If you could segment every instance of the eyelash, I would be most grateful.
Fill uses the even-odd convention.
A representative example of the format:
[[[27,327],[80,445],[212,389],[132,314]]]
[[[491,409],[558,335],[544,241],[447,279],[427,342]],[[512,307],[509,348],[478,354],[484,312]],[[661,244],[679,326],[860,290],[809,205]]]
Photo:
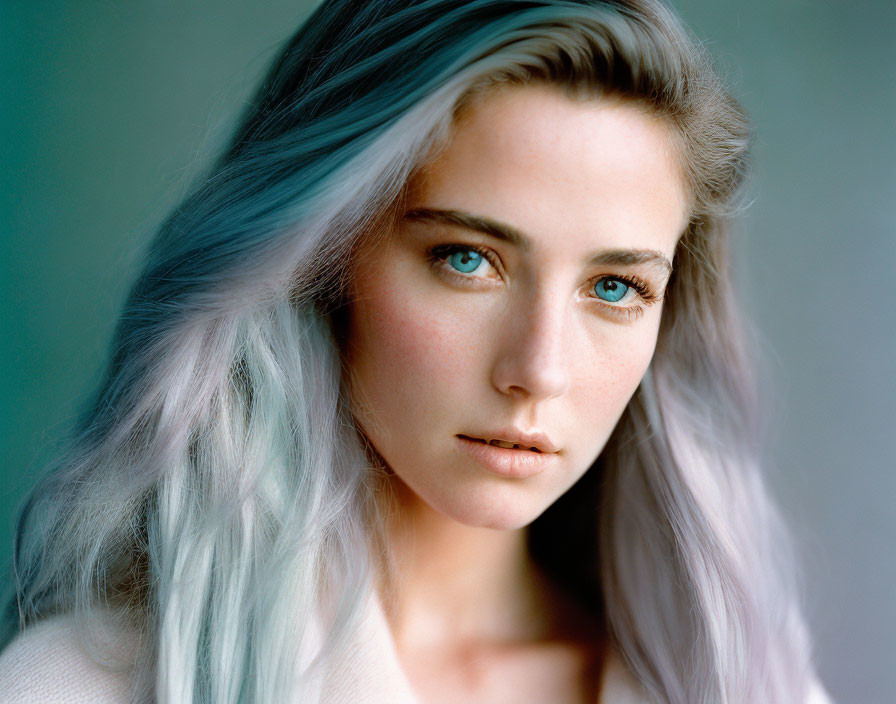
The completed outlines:
[[[640,306],[616,306],[602,300],[596,296],[592,297],[604,308],[613,314],[628,320],[633,320],[641,317],[648,306],[656,302],[660,299],[651,286],[637,276],[629,275],[602,275],[593,279],[588,285],[592,289],[600,280],[607,279],[620,282],[634,290],[646,305]],[[469,280],[476,277],[467,276],[460,272],[443,268],[448,257],[457,252],[473,251],[485,258],[494,269],[498,270],[497,257],[490,249],[474,245],[450,244],[444,244],[429,248],[426,253],[427,260],[433,268],[449,275],[456,280],[462,282],[466,285],[472,285]]]

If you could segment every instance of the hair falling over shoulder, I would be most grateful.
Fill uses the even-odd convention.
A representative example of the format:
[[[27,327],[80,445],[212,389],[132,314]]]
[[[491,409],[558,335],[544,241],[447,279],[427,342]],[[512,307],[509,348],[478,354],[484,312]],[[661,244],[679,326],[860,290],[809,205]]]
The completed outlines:
[[[615,646],[657,701],[679,704],[805,702],[814,669],[789,534],[767,490],[759,463],[760,404],[745,323],[739,316],[729,276],[727,231],[742,205],[752,132],[743,110],[725,89],[705,51],[667,7],[654,0],[324,0],[282,49],[217,163],[159,228],[118,320],[106,371],[61,453],[29,496],[18,519],[14,565],[15,595],[5,614],[10,631],[62,611],[89,616],[97,606],[112,606],[141,636],[134,701],[264,704],[317,700],[312,681],[350,636],[372,576],[380,472],[352,421],[344,380],[338,320],[357,247],[388,230],[410,177],[448,137],[454,117],[470,99],[498,85],[551,81],[578,95],[630,99],[672,127],[691,200],[691,221],[678,247],[654,360],[604,451],[584,478],[532,525],[530,550],[564,585],[603,612]],[[545,550],[547,544],[576,546],[569,554]],[[323,618],[328,636],[317,640],[314,625]]]

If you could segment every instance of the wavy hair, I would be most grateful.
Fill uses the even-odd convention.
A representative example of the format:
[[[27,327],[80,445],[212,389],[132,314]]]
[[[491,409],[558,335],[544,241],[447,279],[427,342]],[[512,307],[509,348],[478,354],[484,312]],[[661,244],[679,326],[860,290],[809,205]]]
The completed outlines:
[[[657,700],[677,704],[805,702],[813,671],[791,538],[767,490],[760,467],[760,400],[748,334],[733,297],[727,232],[742,203],[753,132],[743,110],[723,85],[706,51],[659,0],[325,0],[285,45],[218,161],[158,230],[118,320],[106,371],[59,455],[23,504],[17,525],[14,564],[15,594],[7,610],[7,626],[20,628],[55,613],[72,612],[88,624],[97,605],[115,606],[141,637],[133,700],[265,704],[317,698],[311,678],[351,636],[372,581],[382,479],[350,411],[339,325],[358,248],[390,233],[413,175],[449,138],[458,111],[497,86],[549,82],[585,99],[622,98],[650,112],[670,126],[690,197],[691,219],[677,249],[653,362],[593,468],[530,527],[530,551],[558,580],[605,618],[613,642],[634,674]],[[315,641],[313,623],[324,621],[327,638]]]

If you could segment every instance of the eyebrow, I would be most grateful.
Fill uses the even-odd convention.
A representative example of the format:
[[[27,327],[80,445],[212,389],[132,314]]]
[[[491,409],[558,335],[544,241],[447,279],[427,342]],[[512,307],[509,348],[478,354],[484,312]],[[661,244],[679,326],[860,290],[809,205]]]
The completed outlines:
[[[516,246],[524,252],[530,252],[533,248],[532,240],[512,226],[481,216],[461,211],[448,209],[416,208],[405,212],[404,219],[423,222],[437,222],[479,232],[510,243]],[[623,266],[643,264],[652,264],[662,266],[670,275],[673,268],[671,263],[663,253],[649,249],[617,249],[601,250],[593,254],[587,261],[588,265],[618,265]]]

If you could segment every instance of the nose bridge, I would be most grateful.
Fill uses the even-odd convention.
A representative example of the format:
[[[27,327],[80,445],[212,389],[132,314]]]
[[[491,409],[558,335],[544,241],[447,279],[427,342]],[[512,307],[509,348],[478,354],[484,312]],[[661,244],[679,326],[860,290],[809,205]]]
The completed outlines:
[[[548,398],[561,394],[567,389],[569,381],[569,347],[566,342],[568,335],[568,301],[559,295],[551,293],[550,289],[534,284],[530,294],[518,297],[508,308],[506,322],[501,327],[499,350],[493,374],[495,386],[504,393],[522,395],[536,399]]]

